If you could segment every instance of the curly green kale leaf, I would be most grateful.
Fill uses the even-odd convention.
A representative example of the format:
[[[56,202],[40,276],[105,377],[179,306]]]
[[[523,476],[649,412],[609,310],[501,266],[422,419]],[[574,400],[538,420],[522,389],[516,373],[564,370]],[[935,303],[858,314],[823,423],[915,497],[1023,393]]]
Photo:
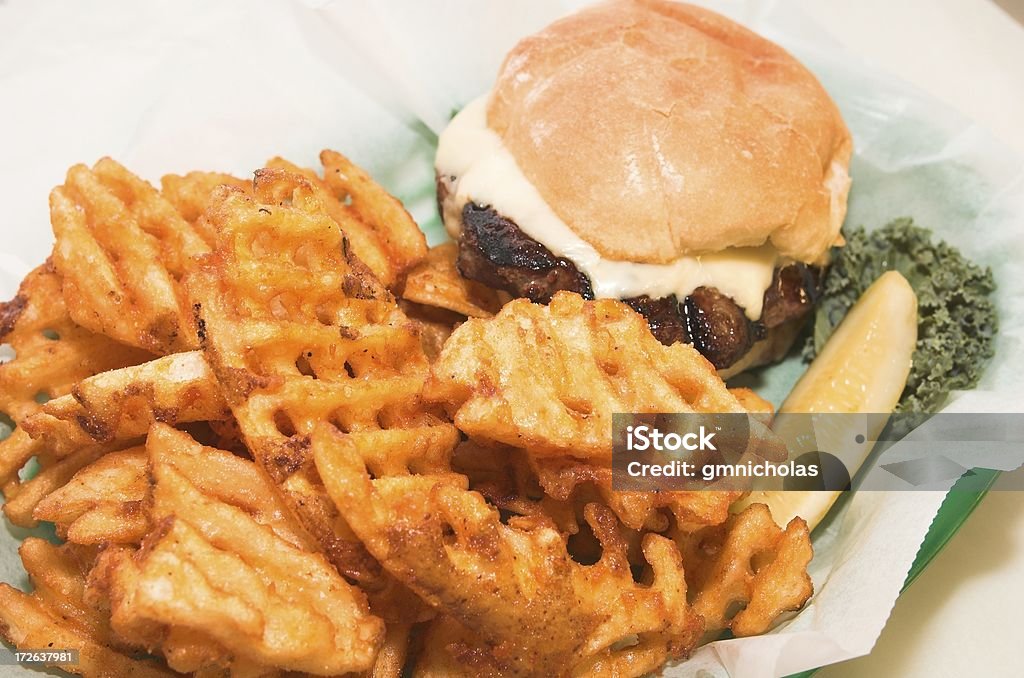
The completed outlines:
[[[991,270],[967,259],[955,248],[942,241],[935,242],[929,229],[916,226],[910,218],[902,218],[870,233],[860,227],[844,234],[848,244],[836,252],[823,287],[823,295],[815,315],[813,332],[804,353],[810,358],[819,351],[850,308],[870,285],[884,272],[895,269],[905,276],[917,294],[919,325],[912,369],[896,410],[903,413],[931,413],[939,409],[951,391],[969,389],[976,385],[994,352],[994,340],[998,327],[998,317],[991,295],[996,287]]]

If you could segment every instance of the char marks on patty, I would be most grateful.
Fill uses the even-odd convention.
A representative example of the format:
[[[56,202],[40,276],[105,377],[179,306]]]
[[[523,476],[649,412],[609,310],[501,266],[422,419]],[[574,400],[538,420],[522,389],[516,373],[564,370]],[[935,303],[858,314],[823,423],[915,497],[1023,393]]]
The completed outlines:
[[[811,310],[817,297],[821,279],[820,269],[796,262],[776,269],[770,287],[766,290],[761,320],[751,321],[735,301],[712,287],[699,287],[680,302],[674,294],[656,299],[646,295],[622,300],[646,318],[655,337],[664,344],[691,343],[718,369],[728,368],[744,356],[758,340],[763,338],[766,330],[802,316]],[[465,277],[537,303],[548,303],[556,291],[573,291],[588,299],[594,298],[591,282],[570,260],[556,256],[546,247],[526,234],[513,222],[491,208],[468,202],[463,209],[457,263],[458,270]]]
[[[646,318],[652,333],[662,344],[669,345],[676,343],[692,343],[678,299],[675,295],[657,298],[653,298],[647,295],[623,299],[623,301]]]
[[[768,329],[776,327],[790,320],[800,317],[811,310],[820,296],[823,279],[823,272],[821,268],[799,263],[793,263],[775,269],[772,281],[764,296],[763,310],[760,321]]]
[[[744,310],[733,300],[712,287],[697,287],[680,305],[689,341],[718,369],[723,369],[734,364],[750,350],[756,341],[764,337],[764,325],[759,321],[752,322],[748,319]]]
[[[508,292],[518,298],[526,298],[539,303],[548,303],[555,292],[564,290],[578,293],[586,299],[594,299],[589,279],[569,260],[555,256],[548,248],[528,236],[513,222],[498,214],[494,209],[468,202],[462,210],[462,227],[457,264],[460,273],[465,277]]]

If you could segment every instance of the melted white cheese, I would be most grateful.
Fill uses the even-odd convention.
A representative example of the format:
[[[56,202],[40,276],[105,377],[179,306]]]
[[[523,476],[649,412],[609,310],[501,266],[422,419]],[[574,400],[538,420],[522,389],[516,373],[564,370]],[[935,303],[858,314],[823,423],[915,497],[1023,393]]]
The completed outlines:
[[[681,299],[700,286],[714,287],[735,300],[752,320],[759,319],[762,309],[764,292],[769,286],[779,257],[775,248],[768,244],[757,247],[730,248],[724,251],[680,258],[668,264],[653,264],[607,259],[574,232],[552,209],[522,172],[501,139],[486,123],[487,94],[465,106],[440,136],[435,165],[438,172],[450,182],[452,204],[459,210],[469,201],[492,208],[515,223],[527,235],[546,246],[555,255],[570,260],[589,277],[596,297],[617,299],[645,295],[656,298],[674,294]],[[457,237],[461,219],[445,219],[452,237]]]

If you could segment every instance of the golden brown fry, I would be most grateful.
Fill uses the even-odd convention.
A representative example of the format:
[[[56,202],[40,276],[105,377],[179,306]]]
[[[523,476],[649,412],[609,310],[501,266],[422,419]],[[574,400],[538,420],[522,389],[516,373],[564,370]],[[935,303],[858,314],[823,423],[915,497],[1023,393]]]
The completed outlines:
[[[196,678],[278,678],[285,675],[291,678],[304,678],[310,674],[289,671],[286,675],[283,670],[265,666],[231,654],[230,650],[214,640],[200,633],[179,627],[173,627],[168,630],[160,648],[168,667],[179,673],[192,675]]]
[[[142,362],[152,357],[143,351],[127,347],[77,325],[69,317],[61,291],[61,281],[50,261],[28,274],[13,300],[0,304],[0,343],[8,344],[16,355],[13,359],[0,365],[0,413],[6,414],[18,425],[37,411],[45,400],[66,395],[75,383],[96,373]],[[31,457],[39,452],[39,446],[31,441],[26,433],[19,429],[9,438],[0,442],[0,484],[7,500],[13,499],[19,488],[17,473]]]
[[[79,650],[79,663],[72,665],[52,664],[69,672],[85,676],[115,676],[129,678],[171,677],[176,674],[153,661],[135,658],[117,651],[90,636],[88,632],[68,623],[66,619],[51,610],[37,598],[23,593],[5,584],[0,584],[0,633],[13,645],[20,648],[31,649],[49,646]]]
[[[385,639],[372,669],[365,674],[366,678],[401,678],[405,667],[411,638],[412,624],[396,622],[388,624]]]
[[[547,307],[522,300],[510,301],[494,319],[470,319],[453,333],[434,366],[425,395],[445,404],[453,414],[456,425],[472,437],[528,449],[532,455],[611,459],[611,418],[613,412],[745,412],[734,396],[730,394],[710,363],[688,344],[662,345],[651,334],[644,318],[622,303],[610,300],[585,301],[578,295],[561,291]]]
[[[353,163],[341,153],[325,149],[319,156],[324,169],[324,181],[341,202],[350,203],[361,222],[373,229],[398,271],[403,272],[423,258],[427,250],[425,236],[398,199],[390,194],[362,169]]]
[[[70,481],[73,476],[83,468],[111,450],[111,448],[103,446],[90,446],[64,458],[44,460],[44,464],[32,478],[21,483],[18,492],[3,506],[3,511],[13,524],[28,528],[35,527],[37,523],[34,513],[36,507],[45,497]],[[32,441],[32,445],[37,445],[36,441]]]
[[[430,613],[415,596],[385,574],[343,520],[325,492],[309,452],[308,436],[319,421],[332,421],[349,431],[430,427],[436,425],[449,437],[455,434],[450,425],[438,425],[436,417],[422,411],[419,394],[428,368],[419,340],[387,290],[353,253],[345,236],[323,205],[322,192],[301,176],[274,169],[256,172],[255,199],[237,190],[219,188],[207,215],[217,234],[217,250],[189,280],[189,292],[199,304],[204,349],[228,399],[250,451],[284,493],[294,511],[339,570],[368,590],[375,611],[391,621],[411,621]]]
[[[456,268],[457,245],[453,241],[432,247],[427,253],[425,259],[408,272],[401,296],[405,300],[426,306],[451,311],[463,316],[483,318],[491,317],[500,310],[502,303],[498,292],[479,283],[464,278]]]
[[[33,512],[38,502],[70,479],[72,475],[107,452],[125,448],[143,436],[153,422],[162,421],[174,424],[225,419],[231,416],[216,381],[199,351],[167,356],[143,364],[102,373],[88,378],[73,386],[70,393],[48,402],[37,412],[21,422],[21,426],[4,445],[5,458],[27,460],[29,456],[43,452],[42,469],[35,477],[21,484],[16,494],[12,492],[3,508],[9,519],[17,525],[32,527],[36,522]],[[100,536],[111,528],[115,515],[107,515],[108,507],[92,514],[77,527],[84,531],[91,524]],[[114,541],[128,539],[141,524],[137,515],[123,536]],[[85,532],[79,532],[76,539],[87,539]]]
[[[612,469],[606,466],[582,462],[569,458],[541,458],[534,461],[534,468],[545,492],[556,499],[567,500],[583,488],[591,490],[631,529],[649,529],[660,532],[668,527],[667,517],[658,510],[669,509],[675,517],[676,524],[690,529],[723,523],[727,518],[729,506],[743,495],[742,491],[717,491],[709,490],[652,492],[632,491],[614,491],[612,485]]]
[[[744,409],[753,414],[761,415],[765,415],[769,417],[766,421],[770,422],[770,417],[774,414],[774,407],[771,402],[763,398],[751,389],[743,387],[744,388],[730,388],[729,391],[740,403]]]
[[[407,317],[414,332],[419,335],[421,346],[429,362],[433,363],[440,354],[444,344],[455,328],[464,321],[466,317],[442,309],[424,306],[404,300],[399,300],[399,306]]]
[[[209,249],[194,228],[151,186],[109,158],[103,158],[92,169],[80,164],[69,169],[65,183],[52,190],[50,198],[51,221],[56,239],[53,260],[63,280],[63,294],[72,318],[84,327],[127,344],[160,354],[190,349],[197,345],[189,305],[177,281],[191,267],[193,258]]]
[[[533,458],[524,450],[494,444],[483,446],[471,439],[460,444],[453,458],[453,469],[470,477],[470,488],[480,492],[494,505],[517,515],[534,515],[540,512],[553,519],[563,533],[576,534],[574,513],[587,503],[597,502],[608,506],[628,529],[662,532],[670,526],[670,515],[678,529],[693,530],[722,523],[729,517],[729,507],[744,494],[737,490],[698,490],[653,492],[613,490],[612,469],[608,466],[569,458],[545,457]]]
[[[25,594],[5,584],[0,584],[0,634],[18,648],[35,649],[51,647],[79,650],[79,664],[58,666],[68,671],[86,676],[167,677],[175,675],[155,662],[132,657],[111,635],[106,616],[88,601],[85,574],[91,565],[92,558],[68,545],[58,547],[36,538],[28,538],[19,550],[24,564],[35,586],[33,594]]]
[[[417,658],[412,676],[416,678],[502,678],[508,674],[501,666],[494,662],[486,643],[483,639],[450,617],[442,615],[431,621],[423,639],[423,649]],[[647,640],[615,650],[601,652],[572,668],[567,675],[582,678],[626,678],[657,673],[666,660],[664,648],[654,641]]]
[[[104,456],[75,476],[74,481],[44,499],[38,513],[53,512],[39,517],[56,521],[60,532],[63,521],[72,520],[69,539],[89,542],[138,544],[149,530],[151,498],[147,473],[150,464],[174,469],[207,497],[242,510],[255,521],[271,530],[277,538],[302,550],[313,550],[313,542],[295,522],[271,484],[253,463],[220,450],[202,447],[162,425],[156,425],[151,434],[151,443],[142,455],[140,468],[137,450]],[[140,645],[163,654],[173,670],[201,675],[264,676],[276,675],[276,670],[237,656],[207,635],[184,627],[165,627],[138,619],[131,626],[121,619],[119,629],[133,645]],[[90,576],[94,599],[108,606],[112,570],[131,550],[107,548]],[[124,522],[95,520],[88,524],[84,537],[76,529],[83,523],[79,511],[100,507],[83,515],[124,514],[146,521],[131,534]]]
[[[143,448],[137,447],[127,450],[105,454],[75,474],[66,484],[49,494],[39,502],[32,514],[35,519],[54,523],[59,536],[70,542],[83,545],[112,543],[137,544],[151,527],[143,504],[149,495],[148,458]]]
[[[422,649],[417,657],[413,672],[414,678],[497,678],[503,675],[498,667],[490,659],[489,652],[484,649],[485,641],[448,615],[441,614],[429,622],[422,639]]]
[[[0,477],[3,481],[2,490],[6,501],[13,501],[23,488],[23,482],[21,476],[21,469],[27,469],[26,465],[41,451],[39,443],[31,438],[23,428],[18,427],[6,438],[0,441]]]
[[[232,654],[228,649],[203,634],[184,627],[173,627],[168,629],[160,644],[160,651],[171,669],[180,673],[202,676],[231,676],[229,668],[232,664]]]
[[[157,189],[110,158],[103,158],[94,165],[92,173],[101,186],[115,195],[123,204],[142,231],[152,237],[158,245],[162,262],[173,278],[178,279],[193,267],[194,258],[209,251],[209,248],[196,231],[187,223],[170,202],[163,198]],[[119,251],[129,247],[129,243],[101,244],[119,249]],[[77,188],[84,188],[89,184],[72,184]]]
[[[524,516],[544,516],[553,521],[563,535],[574,535],[579,532],[583,506],[598,497],[581,498],[578,494],[559,500],[547,494],[541,486],[525,452],[504,446],[481,446],[471,439],[458,444],[452,458],[452,470],[467,477],[470,489],[480,493],[494,506],[513,515]]]
[[[140,447],[118,452],[107,452],[101,448],[89,448],[68,457],[27,483],[26,488],[7,508],[18,506],[23,496],[35,495],[35,483],[45,482],[31,517],[55,523],[59,536],[77,544],[138,544],[151,528],[146,505],[150,496],[148,470],[151,462],[173,466],[207,495],[244,510],[258,522],[292,545],[309,550],[313,548],[311,539],[294,521],[272,485],[253,463],[224,451],[192,445],[153,445],[148,452]],[[163,426],[156,426],[152,435],[158,439],[165,434]],[[62,474],[56,481],[48,478],[58,471]],[[70,473],[63,468],[68,464],[74,469]]]
[[[277,668],[265,666],[245,658],[233,657],[229,650],[207,636],[179,627],[171,627],[167,632],[160,649],[170,668],[180,673],[190,674],[196,678],[278,678],[285,675],[289,678],[306,678],[311,674],[298,672],[284,672]]]
[[[90,550],[68,545],[57,546],[42,539],[30,537],[21,544],[19,552],[23,565],[32,582],[34,589],[33,595],[55,612],[88,630],[91,635],[107,644],[111,642],[110,626],[102,612],[89,604],[86,595],[86,578],[95,556]]]
[[[0,410],[17,422],[37,410],[41,400],[55,398],[67,393],[73,384],[96,373],[144,361],[150,357],[147,353],[126,347],[76,325],[68,316],[61,292],[61,282],[50,261],[28,273],[13,300],[0,304],[0,343],[9,344],[16,356],[0,365]]]
[[[324,569],[319,580],[307,582],[308,599],[297,600],[295,593],[300,584],[282,579],[281,572],[262,564],[255,567],[246,562],[252,551],[236,554],[234,544],[227,550],[216,547],[186,521],[171,519],[148,537],[138,555],[120,561],[112,585],[114,627],[127,628],[150,621],[202,631],[233,652],[253,656],[257,661],[325,675],[366,668],[371,664],[378,645],[377,630],[365,631],[349,627],[352,613],[348,605],[330,605],[336,593],[324,579],[328,571]],[[321,586],[327,605],[314,606],[319,596],[310,586]],[[269,550],[265,555],[285,560],[292,568],[299,563],[287,561],[279,551]],[[339,622],[340,629],[331,628],[331,620]]]
[[[172,464],[161,461],[168,448],[191,447],[197,456],[203,449],[185,434],[163,426],[155,426],[146,445],[151,452],[154,487],[152,518],[157,526],[134,555],[124,551],[110,566],[109,580],[113,628],[125,637],[145,642],[151,625],[190,629],[207,636],[238,656],[261,665],[326,675],[370,669],[384,636],[383,622],[369,614],[364,594],[346,582],[321,554],[308,552],[289,544],[242,509],[206,495]]]
[[[319,155],[324,168],[324,175],[321,179],[314,170],[301,168],[279,157],[271,158],[267,163],[268,168],[283,170],[305,178],[328,214],[344,232],[355,254],[386,287],[393,287],[407,270],[427,255],[426,241],[422,232],[398,200],[389,194],[366,173],[338,152],[326,150]]]
[[[218,449],[198,445],[179,432],[159,423],[151,429],[146,448],[152,465],[173,468],[206,496],[242,510],[255,521],[271,530],[276,537],[301,550],[315,551],[315,544],[293,517],[271,481],[253,462]]]
[[[176,424],[191,422],[228,419],[230,413],[216,381],[201,352],[187,352],[163,357],[143,364],[95,375],[75,385],[69,394],[47,402],[41,412],[26,420],[23,425],[30,435],[43,443],[50,454],[57,456],[66,455],[87,445],[123,442],[144,435],[155,421]]]
[[[567,553],[565,541],[552,522],[542,516],[511,518],[506,525],[478,493],[467,491],[465,477],[447,472],[443,455],[409,451],[406,441],[386,437],[379,432],[343,433],[324,423],[315,432],[312,444],[318,470],[347,521],[386,568],[430,602],[482,636],[487,643],[473,656],[481,663],[508,675],[568,675],[573,667],[614,650],[620,641],[633,637],[661,648],[661,658],[686,655],[703,632],[701,621],[686,603],[686,590],[677,550],[671,541],[653,534],[645,535],[642,549],[652,571],[650,586],[634,583],[626,554],[627,547],[612,513],[595,503],[586,507],[585,517],[603,547],[599,562],[589,568],[575,563]]]
[[[209,204],[214,189],[222,185],[232,186],[241,190],[251,190],[251,181],[222,173],[196,171],[181,175],[168,174],[161,178],[161,194],[177,211],[186,221],[190,223],[208,245],[212,246],[215,236],[203,216]]]
[[[813,586],[806,568],[813,556],[807,525],[801,518],[794,518],[784,531],[775,524],[767,507],[762,504],[753,504],[721,525],[690,533],[675,533],[687,566],[686,574],[696,610],[703,615],[708,631],[730,629],[736,637],[764,633],[782,612],[799,609],[813,594]]]

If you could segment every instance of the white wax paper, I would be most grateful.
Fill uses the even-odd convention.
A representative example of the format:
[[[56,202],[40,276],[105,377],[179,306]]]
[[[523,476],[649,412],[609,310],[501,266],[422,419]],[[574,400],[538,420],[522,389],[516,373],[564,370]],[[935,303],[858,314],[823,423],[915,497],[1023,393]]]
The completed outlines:
[[[47,256],[51,242],[46,196],[71,164],[111,155],[153,182],[166,172],[211,169],[247,174],[275,153],[314,167],[320,148],[338,148],[373,172],[409,205],[434,242],[444,238],[433,211],[432,142],[452,112],[489,87],[502,56],[519,39],[582,2],[361,1],[300,3],[187,0],[175,3],[107,2],[103,4],[16,0],[0,5],[0,116],[5,162],[0,169],[0,194],[5,208],[0,227],[0,297],[11,297],[22,275]],[[996,356],[979,390],[957,395],[950,407],[959,411],[1024,411],[1019,391],[1024,363],[1018,358],[1024,333],[1024,303],[1013,293],[1024,280],[1020,256],[1024,249],[1024,181],[1020,162],[980,129],[909,87],[876,72],[842,51],[786,3],[707,3],[789,48],[819,76],[841,107],[856,141],[848,223],[872,228],[907,214],[996,271],[1001,327]],[[817,594],[804,610],[766,636],[713,643],[665,673],[676,676],[779,676],[868,653],[880,633],[921,542],[944,496],[941,492],[862,492],[846,498],[814,536],[816,555],[811,567]],[[802,367],[792,360],[757,375],[754,386],[778,403]],[[0,528],[0,580],[26,585],[15,551],[20,530]],[[1020,460],[998,458],[999,468],[1013,468]]]

